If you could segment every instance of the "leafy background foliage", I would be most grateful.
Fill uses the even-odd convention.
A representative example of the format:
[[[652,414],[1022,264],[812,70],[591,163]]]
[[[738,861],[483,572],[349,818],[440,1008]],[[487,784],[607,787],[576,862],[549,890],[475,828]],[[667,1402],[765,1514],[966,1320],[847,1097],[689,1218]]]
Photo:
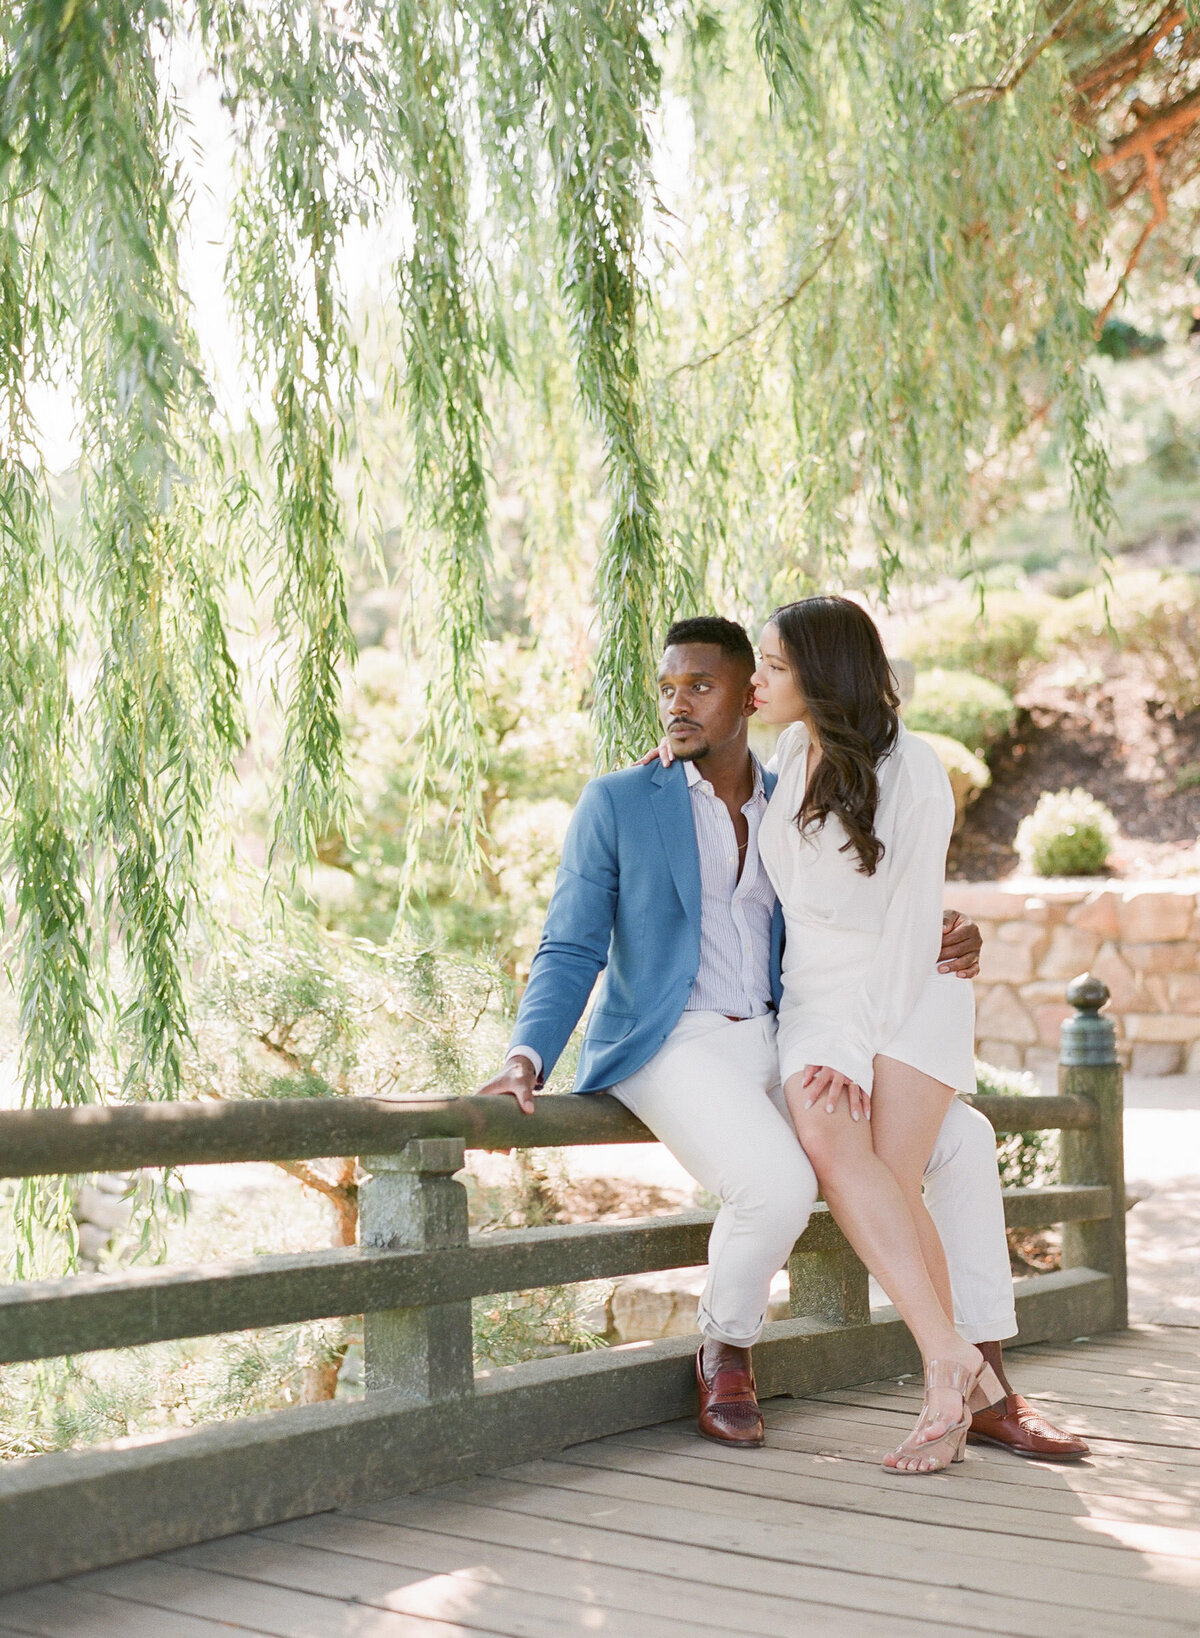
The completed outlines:
[[[498,866],[497,827],[515,811],[495,669],[539,638],[542,713],[570,725],[550,800],[568,800],[590,750],[604,767],[644,747],[655,642],[668,615],[714,604],[749,618],[820,579],[876,588],[972,561],[973,540],[1032,447],[1052,447],[1084,550],[1108,527],[1108,469],[1089,354],[1128,272],[1186,266],[1172,210],[1195,182],[1196,34],[1177,7],[1005,0],[655,5],[587,0],[350,0],[335,12],[312,0],[147,0],[123,6],[18,0],[0,16],[0,554],[0,735],[9,969],[20,1007],[24,1097],[37,1104],[185,1090],[195,939],[221,930],[209,908],[240,822],[254,804],[276,873],[336,871],[358,856],[359,746],[346,734],[355,596],[382,566],[397,594],[384,616],[415,683],[407,732],[383,803],[388,813],[357,929],[385,942],[398,909],[444,931],[477,913],[519,978],[523,932]],[[233,406],[198,338],[180,251],[205,173],[184,85],[195,81],[215,96],[228,181],[226,300],[242,341],[241,404]],[[37,408],[56,392],[74,397],[78,461],[65,477],[48,472]],[[368,295],[356,263],[383,247],[383,274]],[[504,509],[515,493],[526,510],[518,531]]]

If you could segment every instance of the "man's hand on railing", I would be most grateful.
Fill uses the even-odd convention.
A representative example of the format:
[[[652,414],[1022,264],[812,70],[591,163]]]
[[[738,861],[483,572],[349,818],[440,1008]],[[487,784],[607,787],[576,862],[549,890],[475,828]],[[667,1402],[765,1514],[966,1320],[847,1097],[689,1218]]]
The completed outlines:
[[[523,1113],[530,1114],[534,1112],[535,1102],[533,1094],[537,1076],[533,1065],[526,1057],[514,1056],[507,1061],[499,1074],[480,1088],[480,1095],[512,1095]]]
[[[982,936],[977,925],[954,910],[946,910],[943,917],[943,940],[938,959],[939,971],[971,980],[979,974],[979,958],[982,947]]]

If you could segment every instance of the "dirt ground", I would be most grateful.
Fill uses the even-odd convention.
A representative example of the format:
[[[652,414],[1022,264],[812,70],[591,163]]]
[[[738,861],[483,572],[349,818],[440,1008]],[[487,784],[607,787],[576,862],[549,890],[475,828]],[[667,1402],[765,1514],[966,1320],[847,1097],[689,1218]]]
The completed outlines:
[[[1178,719],[1157,700],[1135,661],[1116,663],[1103,681],[1044,669],[1017,696],[1020,715],[1015,733],[989,758],[994,780],[969,810],[962,830],[953,842],[947,871],[953,880],[990,880],[1013,874],[1018,863],[1013,844],[1017,827],[1044,791],[1081,786],[1110,807],[1118,822],[1121,834],[1108,873],[1126,877],[1172,876],[1200,871],[1200,711]]]

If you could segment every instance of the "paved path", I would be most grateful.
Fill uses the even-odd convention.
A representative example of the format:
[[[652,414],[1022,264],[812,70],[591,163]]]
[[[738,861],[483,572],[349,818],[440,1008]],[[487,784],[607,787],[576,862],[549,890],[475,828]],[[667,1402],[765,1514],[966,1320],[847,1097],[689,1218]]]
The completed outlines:
[[[1131,1321],[1200,1326],[1200,1075],[1153,1078],[1127,1078],[1125,1086],[1126,1175],[1131,1192],[1147,1196],[1129,1212],[1127,1223]]]
[[[1200,1368],[1196,1333],[1163,1328],[1024,1352],[1020,1368],[1026,1393],[1094,1439],[1094,1455],[1086,1464],[1047,1466],[972,1446],[966,1464],[933,1477],[894,1477],[879,1470],[879,1457],[909,1426],[918,1394],[910,1383],[887,1382],[768,1405],[769,1443],[763,1451],[738,1452],[705,1443],[686,1422],[654,1427],[571,1448],[561,1456],[415,1495],[275,1526],[0,1598],[0,1634],[47,1638],[214,1638],[232,1632],[299,1638],[792,1638],[944,1638],[957,1634],[1019,1635],[1023,1638],[1192,1638],[1200,1628]]]

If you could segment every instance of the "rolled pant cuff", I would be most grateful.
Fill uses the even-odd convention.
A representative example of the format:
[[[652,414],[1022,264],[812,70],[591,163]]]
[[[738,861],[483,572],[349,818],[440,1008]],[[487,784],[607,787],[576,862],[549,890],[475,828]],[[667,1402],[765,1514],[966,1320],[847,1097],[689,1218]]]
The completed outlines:
[[[956,1330],[963,1339],[977,1345],[982,1342],[1000,1342],[1013,1339],[1018,1333],[1018,1328],[1015,1311],[1010,1309],[1007,1313],[987,1319],[980,1323],[956,1322]]]
[[[750,1334],[740,1334],[724,1329],[716,1324],[709,1315],[701,1311],[697,1318],[698,1329],[704,1338],[739,1348],[751,1348],[760,1338],[763,1327],[762,1323]]]

